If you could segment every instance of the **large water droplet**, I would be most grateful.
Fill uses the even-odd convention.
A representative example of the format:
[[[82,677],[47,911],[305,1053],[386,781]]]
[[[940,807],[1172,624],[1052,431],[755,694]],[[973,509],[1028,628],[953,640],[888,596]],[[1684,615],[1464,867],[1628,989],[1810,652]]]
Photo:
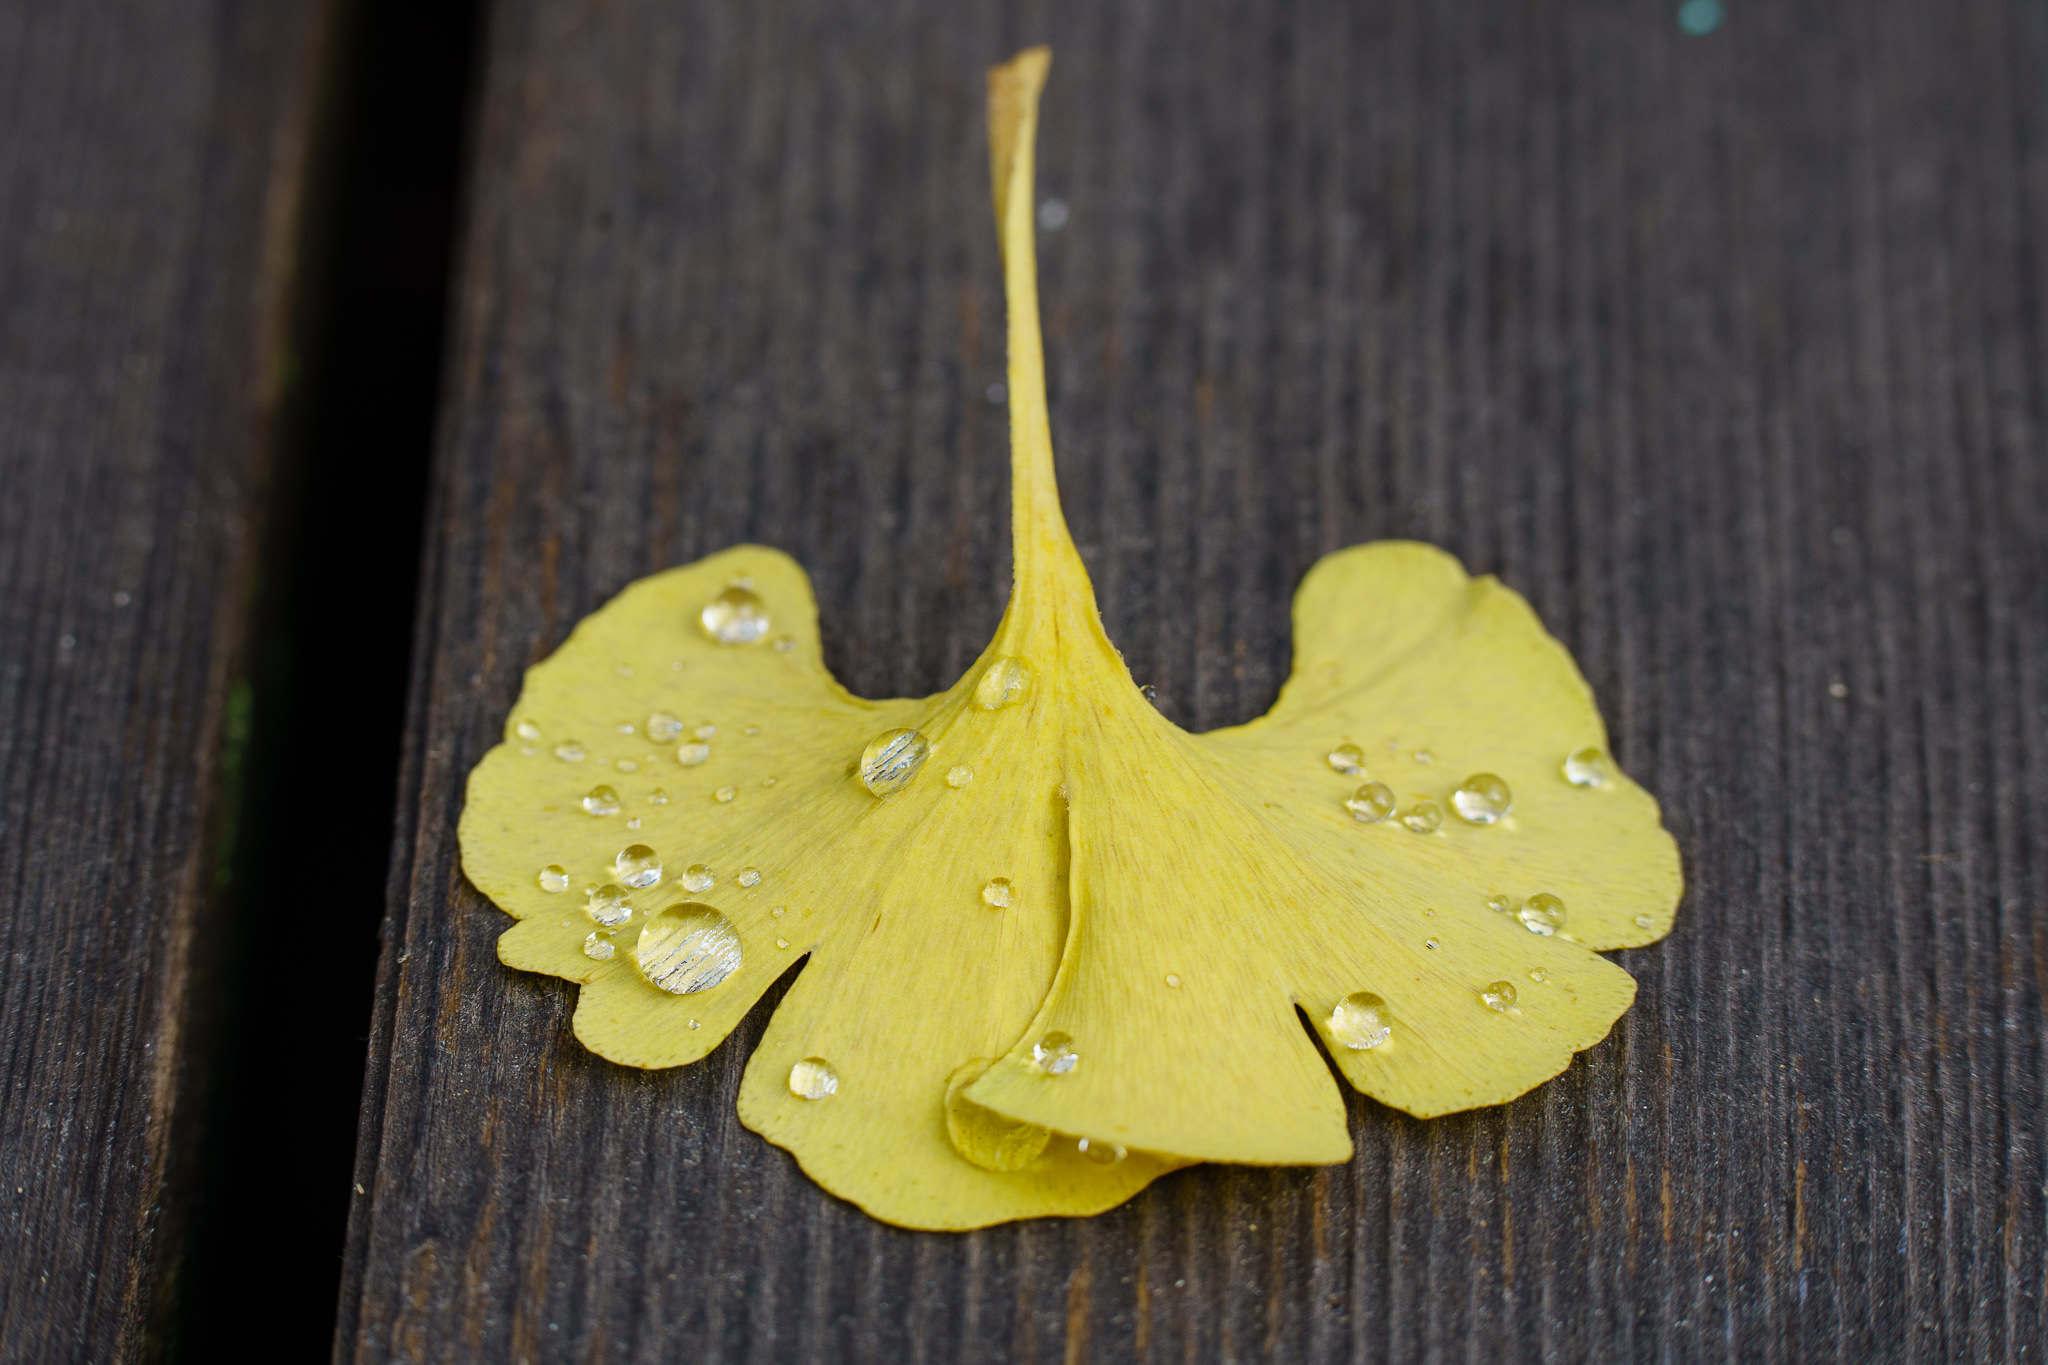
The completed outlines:
[[[1354,1050],[1366,1050],[1380,1046],[1387,1042],[1392,1033],[1385,1000],[1373,992],[1359,991],[1346,996],[1334,1006],[1327,1025],[1331,1036],[1344,1047]]]
[[[984,672],[975,689],[975,703],[984,710],[993,711],[1021,702],[1028,693],[1032,678],[1031,666],[1022,659],[1006,657],[993,661]]]
[[[604,931],[592,931],[587,935],[583,945],[583,952],[589,958],[600,961],[610,959],[616,951],[615,945]]]
[[[720,645],[735,646],[753,643],[765,636],[771,624],[762,599],[747,587],[733,585],[722,592],[704,607],[700,615],[700,622],[706,634]]]
[[[1014,902],[1014,890],[1008,878],[996,877],[987,882],[981,892],[982,899],[991,907],[1000,908],[1009,908]]]
[[[795,1063],[791,1068],[788,1083],[791,1094],[806,1100],[820,1100],[835,1094],[839,1083],[835,1069],[823,1058],[811,1057]]]
[[[1362,750],[1356,745],[1347,743],[1339,746],[1326,755],[1329,766],[1338,773],[1353,776],[1362,775],[1364,771],[1364,756]]]
[[[1384,783],[1375,781],[1362,784],[1344,804],[1354,819],[1366,823],[1378,823],[1392,816],[1398,801],[1391,788]]]
[[[542,889],[549,892],[560,892],[566,890],[571,881],[565,868],[558,864],[550,864],[541,869],[537,880]]]
[[[1412,832],[1424,834],[1436,831],[1442,823],[1442,810],[1434,801],[1422,800],[1415,803],[1401,817],[1401,823]]]
[[[694,894],[701,894],[710,890],[715,884],[715,875],[705,864],[691,864],[681,876],[680,883],[685,890]]]
[[[615,789],[607,785],[600,785],[590,790],[582,799],[582,806],[590,814],[596,816],[615,816],[621,808],[619,796]]]
[[[1518,913],[1521,923],[1532,932],[1546,937],[1555,934],[1565,921],[1566,907],[1560,898],[1550,893],[1540,892],[1530,896]]]
[[[586,756],[586,752],[583,746],[578,742],[572,740],[560,743],[555,746],[553,752],[558,759],[567,762],[581,762]]]
[[[1597,787],[1605,784],[1609,776],[1608,760],[1598,747],[1588,746],[1573,750],[1566,758],[1562,766],[1563,774],[1572,785],[1582,787]]]
[[[538,726],[530,720],[521,720],[515,727],[515,733],[518,738],[529,743],[538,741],[542,736],[542,732]]]
[[[626,890],[618,884],[608,883],[587,892],[586,911],[592,919],[605,928],[615,928],[631,917],[632,910]]]
[[[684,726],[680,718],[666,711],[657,711],[650,714],[645,723],[645,731],[647,738],[657,743],[667,744],[674,741],[682,734]]]
[[[1505,817],[1512,807],[1512,794],[1507,783],[1497,775],[1490,773],[1477,773],[1468,777],[1452,796],[1452,804],[1461,818],[1476,825],[1490,825]]]
[[[1079,1055],[1075,1049],[1071,1038],[1063,1032],[1053,1031],[1046,1034],[1032,1046],[1032,1057],[1036,1066],[1049,1075],[1063,1075],[1072,1071],[1078,1063]]]
[[[628,888],[644,888],[658,883],[662,875],[662,861],[653,849],[643,844],[633,844],[621,850],[613,862],[616,878]]]
[[[759,885],[762,875],[758,868],[750,866],[742,869],[737,878],[738,884],[744,888],[752,888]]]
[[[948,1136],[954,1149],[972,1164],[991,1171],[1006,1172],[1021,1170],[1036,1161],[1043,1153],[1051,1138],[1048,1128],[1011,1119],[972,1101],[963,1093],[987,1069],[987,1061],[973,1061],[957,1069],[949,1079],[944,1107]]]
[[[1077,1139],[1076,1147],[1079,1154],[1098,1165],[1113,1165],[1125,1159],[1128,1153],[1123,1145],[1107,1140],[1083,1136]]]
[[[866,746],[860,762],[859,775],[864,785],[876,796],[885,796],[900,789],[913,779],[929,755],[929,742],[915,729],[894,729],[879,735]]]
[[[971,765],[957,764],[949,768],[946,774],[946,780],[949,787],[956,789],[965,787],[973,780],[974,770]]]
[[[1480,999],[1485,1006],[1493,1011],[1505,1013],[1512,1008],[1516,1000],[1516,989],[1509,981],[1499,980],[1490,983],[1480,993]]]
[[[646,920],[633,954],[640,970],[652,984],[674,995],[705,991],[719,984],[740,965],[743,954],[741,942],[731,922],[713,907],[699,903],[680,902]]]
[[[699,741],[693,741],[680,745],[676,751],[676,761],[683,766],[690,767],[698,766],[706,762],[711,756],[710,744]]]

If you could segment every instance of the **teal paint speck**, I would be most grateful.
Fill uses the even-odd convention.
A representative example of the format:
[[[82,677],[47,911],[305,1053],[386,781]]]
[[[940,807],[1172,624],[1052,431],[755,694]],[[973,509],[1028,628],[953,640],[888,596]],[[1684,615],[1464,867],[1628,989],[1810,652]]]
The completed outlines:
[[[1724,8],[1720,0],[1686,0],[1678,7],[1677,20],[1680,30],[1690,36],[1705,36],[1719,29],[1724,19]]]

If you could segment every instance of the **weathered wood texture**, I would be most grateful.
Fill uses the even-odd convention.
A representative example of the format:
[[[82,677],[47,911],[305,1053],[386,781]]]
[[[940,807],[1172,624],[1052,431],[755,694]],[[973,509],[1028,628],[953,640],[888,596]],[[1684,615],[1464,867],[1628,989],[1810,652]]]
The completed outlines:
[[[152,1353],[177,1272],[210,1016],[205,990],[213,964],[246,685],[257,538],[286,358],[290,277],[320,25],[317,3],[120,0],[100,5],[15,4],[0,19],[0,1083],[0,1360],[106,1360]]]
[[[2007,0],[1732,5],[1725,30],[1693,39],[1659,3],[935,5],[500,2],[491,15],[430,542],[409,757],[337,1350],[342,1359],[916,1360],[2035,1359],[2043,1342],[2043,972],[2048,969],[2048,551],[2043,422],[2048,419],[2048,9]],[[1427,537],[1527,593],[1590,674],[1626,765],[1664,799],[1691,881],[1675,935],[1620,958],[1642,983],[1634,1010],[1565,1076],[1508,1107],[1422,1123],[1353,1098],[1357,1159],[1332,1170],[1191,1169],[1106,1216],[948,1236],[897,1232],[826,1196],[733,1117],[734,1090],[761,1016],[701,1066],[651,1075],[605,1064],[571,1039],[572,988],[501,969],[493,942],[508,922],[462,881],[453,838],[466,770],[497,737],[523,670],[629,579],[745,538],[787,546],[815,573],[832,665],[861,693],[920,693],[948,683],[995,626],[1007,585],[1000,309],[982,138],[982,67],[1034,39],[1056,44],[1040,166],[1072,220],[1043,243],[1054,423],[1069,510],[1117,640],[1178,720],[1213,727],[1263,710],[1286,670],[1289,591],[1318,554],[1381,536]]]

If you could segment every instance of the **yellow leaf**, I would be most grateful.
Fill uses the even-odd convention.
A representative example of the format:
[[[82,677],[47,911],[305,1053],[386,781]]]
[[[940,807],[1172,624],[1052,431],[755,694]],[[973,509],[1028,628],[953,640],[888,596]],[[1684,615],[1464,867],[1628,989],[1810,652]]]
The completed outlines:
[[[991,147],[1009,314],[1015,592],[993,643],[951,690],[924,700],[863,701],[844,692],[822,667],[809,582],[785,555],[744,545],[631,585],[530,673],[504,740],[473,771],[460,833],[465,872],[518,922],[499,941],[505,963],[581,983],[576,1035],[601,1056],[641,1068],[689,1064],[716,1047],[768,987],[807,957],[748,1065],[738,1109],[828,1189],[906,1227],[951,1228],[1113,1207],[1161,1173],[1195,1159],[1284,1164],[1346,1160],[1351,1149],[1338,1088],[1297,1012],[1306,1013],[1345,1078],[1384,1102],[1423,1116],[1509,1099],[1561,1070],[1628,1007],[1634,982],[1592,950],[1648,943],[1668,931],[1681,883],[1654,801],[1604,759],[1604,731],[1584,680],[1519,596],[1426,546],[1391,542],[1333,554],[1310,571],[1295,601],[1296,667],[1273,712],[1239,729],[1190,736],[1154,711],[1109,643],[1058,504],[1046,414],[1031,232],[1032,142],[1048,53],[1036,48],[991,73]]]

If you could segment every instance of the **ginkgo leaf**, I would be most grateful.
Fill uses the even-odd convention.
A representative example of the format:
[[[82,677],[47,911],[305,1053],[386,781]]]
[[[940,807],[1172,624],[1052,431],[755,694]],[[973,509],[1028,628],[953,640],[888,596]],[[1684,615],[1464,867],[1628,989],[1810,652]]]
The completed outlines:
[[[1048,55],[1038,48],[991,72],[991,151],[1009,314],[1015,592],[993,643],[954,688],[924,700],[862,701],[838,686],[822,665],[808,580],[778,551],[744,545],[629,586],[530,671],[504,740],[473,771],[460,834],[465,872],[518,922],[499,941],[504,962],[580,982],[576,1036],[605,1058],[645,1068],[690,1064],[717,1046],[772,983],[803,961],[745,1071],[739,1113],[829,1189],[907,1227],[950,1228],[1113,1207],[1162,1172],[1194,1160],[1331,1163],[1351,1154],[1338,1087],[1300,1017],[1305,1012],[1345,1079],[1390,1104],[1423,1116],[1510,1099],[1558,1072],[1627,1009],[1634,982],[1593,950],[1647,943],[1668,931],[1681,877],[1653,800],[1608,761],[1598,711],[1572,662],[1517,595],[1426,546],[1393,542],[1336,553],[1310,571],[1295,602],[1295,670],[1272,713],[1237,729],[1191,736],[1154,711],[1109,643],[1058,504],[1047,422],[1031,236],[1032,139]]]

